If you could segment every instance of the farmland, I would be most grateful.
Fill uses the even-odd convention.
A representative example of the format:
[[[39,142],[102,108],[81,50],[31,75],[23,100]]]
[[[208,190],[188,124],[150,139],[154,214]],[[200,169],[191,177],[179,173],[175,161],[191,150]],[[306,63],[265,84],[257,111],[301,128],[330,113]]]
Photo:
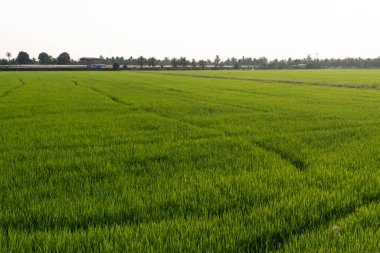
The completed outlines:
[[[378,70],[367,70],[331,69],[329,70],[292,70],[258,71],[233,71],[235,70],[227,71],[195,71],[189,72],[185,71],[173,73],[167,72],[165,73],[167,74],[199,76],[204,77],[213,77],[231,79],[235,79],[257,81],[263,81],[284,83],[314,85],[339,87],[354,88],[361,88],[380,89],[380,76]]]
[[[61,252],[101,251],[154,252],[355,252],[380,250],[380,70],[315,70],[311,71],[195,71],[149,72],[0,72],[0,252],[54,251]]]

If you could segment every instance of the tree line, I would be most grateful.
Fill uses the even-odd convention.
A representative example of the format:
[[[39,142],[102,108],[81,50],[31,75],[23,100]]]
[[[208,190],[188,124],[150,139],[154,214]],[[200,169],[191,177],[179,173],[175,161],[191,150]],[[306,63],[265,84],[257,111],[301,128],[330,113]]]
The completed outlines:
[[[121,57],[107,57],[99,56],[100,63],[114,66],[114,68],[126,68],[131,65],[142,68],[146,66],[151,67],[165,67],[169,66],[173,68],[183,69],[190,68],[198,68],[202,69],[211,68],[222,68],[227,67],[237,69],[245,68],[264,69],[285,69],[304,68],[308,69],[331,68],[380,68],[380,57],[363,59],[365,58],[323,59],[313,58],[309,55],[302,59],[280,59],[269,60],[265,57],[257,58],[247,57],[243,57],[239,59],[234,57],[223,60],[217,55],[213,60],[207,59],[203,60],[187,59],[186,57],[172,58],[166,57],[162,59],[157,59],[154,57],[146,58],[142,56],[135,58],[131,57],[127,58]],[[21,51],[14,59],[9,51],[6,54],[6,58],[0,59],[0,65],[12,65],[16,64],[25,65],[29,64],[56,65],[78,65],[82,63],[71,58],[67,52],[63,52],[55,58],[45,52],[41,52],[37,58],[30,58],[28,53]]]
[[[70,55],[66,52],[61,53],[58,57],[55,58],[45,52],[40,53],[37,59],[33,58],[30,58],[29,54],[27,52],[21,51],[20,51],[17,56],[18,57],[12,58],[11,59],[12,55],[11,52],[7,52],[6,55],[7,59],[0,59],[0,65],[12,65],[17,64],[21,65],[36,64],[51,64],[64,65],[75,64],[75,61],[71,59]]]

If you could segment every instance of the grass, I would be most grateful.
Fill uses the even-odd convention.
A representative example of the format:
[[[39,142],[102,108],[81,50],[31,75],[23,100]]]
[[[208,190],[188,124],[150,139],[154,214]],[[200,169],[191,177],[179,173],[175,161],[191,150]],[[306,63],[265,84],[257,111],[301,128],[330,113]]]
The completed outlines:
[[[265,82],[273,82],[308,85],[331,86],[336,87],[357,88],[376,89],[380,89],[380,76],[378,70],[350,70],[344,69],[340,70],[332,69],[330,70],[269,70],[263,71],[251,70],[239,71],[235,70],[227,71],[190,71],[166,72],[166,74],[175,75],[189,75],[201,77],[214,77],[230,79],[238,79]]]
[[[109,252],[205,252],[355,252],[380,250],[380,90],[283,83],[168,75],[164,72],[2,72],[0,79],[0,252],[82,252],[86,251]],[[188,75],[234,76],[241,79],[256,75],[281,80],[318,81],[338,84],[346,72],[353,84],[371,84],[380,78],[380,71],[329,71],[215,72],[183,72]],[[338,236],[334,234],[333,225],[339,225],[342,229]]]

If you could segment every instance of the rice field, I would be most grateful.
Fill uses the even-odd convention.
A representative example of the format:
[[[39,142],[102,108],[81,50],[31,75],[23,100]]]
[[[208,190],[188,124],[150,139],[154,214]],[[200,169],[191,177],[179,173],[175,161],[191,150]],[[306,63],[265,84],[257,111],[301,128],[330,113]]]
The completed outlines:
[[[380,246],[380,70],[304,70],[300,71],[238,71],[114,72],[0,72],[0,252],[379,252]]]
[[[228,71],[193,71],[189,72],[187,71],[167,72],[164,74],[179,75],[187,75],[203,77],[211,77],[228,79],[257,81],[262,82],[298,84],[301,85],[313,85],[338,87],[355,88],[380,89],[380,79],[379,70],[365,69],[366,70],[348,69],[329,69],[325,70],[272,70],[260,71],[254,70],[238,71],[234,70]]]

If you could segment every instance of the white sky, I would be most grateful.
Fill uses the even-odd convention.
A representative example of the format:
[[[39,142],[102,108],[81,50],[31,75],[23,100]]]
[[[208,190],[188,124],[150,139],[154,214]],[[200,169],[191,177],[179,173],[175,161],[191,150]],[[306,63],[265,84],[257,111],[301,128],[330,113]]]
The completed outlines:
[[[75,59],[85,56],[134,56],[177,57],[182,56],[199,59],[213,58],[218,53],[222,59],[235,56],[258,57],[265,56],[269,58],[305,57],[308,53],[314,57],[318,54],[320,58],[331,57],[380,57],[380,0],[185,0],[9,0],[0,0],[0,58],[5,58],[6,51],[11,51],[14,57],[21,50],[28,52],[31,57],[37,57],[40,52],[44,51],[56,57],[60,52],[67,51]]]

